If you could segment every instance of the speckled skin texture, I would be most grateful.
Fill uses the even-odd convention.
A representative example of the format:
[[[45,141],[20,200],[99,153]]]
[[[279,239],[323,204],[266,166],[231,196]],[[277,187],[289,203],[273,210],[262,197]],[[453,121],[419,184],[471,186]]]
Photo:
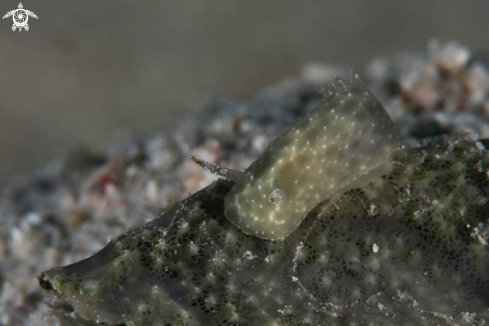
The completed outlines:
[[[382,175],[371,170],[377,168],[384,173],[380,166],[388,159],[391,153],[399,144],[400,138],[397,128],[381,104],[372,93],[367,90],[358,75],[352,72],[351,80],[345,83],[340,79],[323,91],[325,97],[316,108],[272,142],[264,153],[246,169],[245,181],[234,186],[225,201],[225,214],[228,219],[246,233],[269,239],[282,239],[295,230],[311,209],[319,203],[352,187],[362,187]]]
[[[477,143],[465,135],[437,139],[418,148],[401,150],[395,154],[391,173],[361,189],[354,189],[314,208],[295,232],[281,241],[270,241],[247,235],[230,223],[224,215],[224,199],[234,185],[231,181],[220,180],[176,205],[161,217],[112,240],[106,248],[94,256],[75,264],[50,270],[40,276],[41,285],[73,304],[77,317],[90,321],[104,322],[111,325],[328,325],[359,325],[365,323],[376,325],[476,325],[489,321],[487,310],[489,303],[489,253],[484,239],[489,208],[489,154],[481,142]]]

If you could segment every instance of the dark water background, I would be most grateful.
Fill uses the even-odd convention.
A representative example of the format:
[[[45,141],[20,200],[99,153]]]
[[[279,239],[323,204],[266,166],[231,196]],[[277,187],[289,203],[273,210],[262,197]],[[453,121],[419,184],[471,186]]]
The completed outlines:
[[[445,40],[457,40],[475,50],[489,49],[489,1],[440,0],[436,1],[251,1],[247,0],[221,1],[160,1],[31,0],[23,2],[24,8],[35,12],[40,19],[29,18],[30,31],[11,32],[12,19],[0,21],[0,188],[17,175],[31,171],[76,145],[83,143],[96,150],[101,150],[111,141],[118,130],[130,130],[142,136],[162,130],[198,110],[205,101],[217,97],[247,98],[266,85],[299,73],[304,64],[311,61],[350,65],[359,69],[376,56],[404,51],[423,51],[429,39],[435,37]],[[17,7],[19,1],[3,0],[0,4],[1,15]]]

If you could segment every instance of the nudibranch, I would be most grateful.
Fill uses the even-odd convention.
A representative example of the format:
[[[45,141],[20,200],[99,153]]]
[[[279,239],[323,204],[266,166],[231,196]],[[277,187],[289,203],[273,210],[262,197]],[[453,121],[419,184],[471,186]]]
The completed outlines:
[[[269,144],[264,153],[243,172],[223,168],[191,156],[189,157],[206,170],[232,180],[235,184],[225,199],[225,215],[230,222],[241,229],[245,233],[268,239],[283,239],[297,228],[311,209],[321,202],[354,188],[364,187],[387,172],[392,152],[399,146],[400,136],[396,126],[380,102],[364,85],[358,74],[352,72],[349,83],[336,78],[334,83],[322,91],[324,98],[311,112]]]

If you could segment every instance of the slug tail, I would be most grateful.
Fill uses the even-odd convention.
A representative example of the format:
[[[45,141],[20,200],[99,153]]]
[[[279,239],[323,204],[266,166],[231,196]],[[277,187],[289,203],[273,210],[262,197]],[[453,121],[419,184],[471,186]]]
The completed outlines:
[[[333,78],[334,81],[329,85],[325,87],[318,89],[320,93],[324,96],[325,100],[328,100],[335,97],[338,93],[346,90],[350,88],[365,87],[363,81],[359,75],[353,68],[350,72],[350,76],[349,80],[345,81],[341,78],[335,75]]]
[[[189,155],[189,158],[206,171],[220,176],[235,182],[238,184],[241,184],[245,182],[246,173],[231,169],[222,168],[218,165],[205,161],[196,157],[192,155]]]

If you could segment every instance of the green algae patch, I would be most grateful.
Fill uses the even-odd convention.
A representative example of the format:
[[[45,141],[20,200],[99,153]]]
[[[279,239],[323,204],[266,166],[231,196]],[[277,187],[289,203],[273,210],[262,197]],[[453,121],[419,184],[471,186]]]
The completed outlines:
[[[110,325],[355,325],[363,323],[379,325],[471,325],[487,323],[489,319],[489,254],[487,244],[489,230],[487,226],[489,207],[489,153],[467,136],[460,135],[436,139],[417,148],[400,150],[394,154],[391,172],[365,187],[352,190],[318,205],[310,212],[297,230],[283,240],[267,240],[245,234],[224,216],[224,200],[234,184],[230,181],[220,180],[178,204],[157,219],[112,240],[107,247],[92,257],[70,266],[53,268],[39,276],[41,285],[72,305],[78,318]]]

